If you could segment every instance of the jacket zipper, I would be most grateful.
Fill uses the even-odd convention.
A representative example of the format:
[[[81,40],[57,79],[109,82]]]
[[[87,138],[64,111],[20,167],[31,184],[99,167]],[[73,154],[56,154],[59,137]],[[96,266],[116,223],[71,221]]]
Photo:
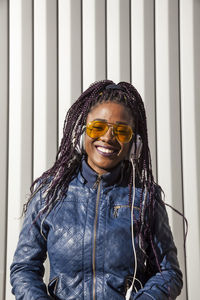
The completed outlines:
[[[94,186],[95,187],[97,187],[98,186],[96,202],[95,216],[94,225],[94,235],[93,252],[93,300],[95,300],[95,295],[96,277],[96,267],[95,263],[96,245],[96,236],[97,224],[98,214],[98,210],[100,195],[101,179],[101,175],[98,175],[97,181],[96,182]]]
[[[131,205],[115,205],[113,208],[114,212],[115,213],[113,213],[115,218],[119,217],[118,216],[118,210],[121,208],[125,207],[129,207],[131,210]],[[135,206],[132,208],[140,210],[138,209],[141,209]]]

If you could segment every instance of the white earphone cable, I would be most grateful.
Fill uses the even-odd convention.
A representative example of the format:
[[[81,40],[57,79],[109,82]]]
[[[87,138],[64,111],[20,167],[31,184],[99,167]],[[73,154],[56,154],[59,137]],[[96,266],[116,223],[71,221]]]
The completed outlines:
[[[130,299],[132,290],[133,290],[134,284],[136,279],[137,265],[137,256],[135,247],[134,236],[133,215],[133,211],[135,199],[135,167],[133,158],[131,158],[131,162],[133,171],[133,194],[132,198],[131,213],[131,231],[132,245],[134,257],[134,272],[133,276],[132,283],[129,289],[127,290],[125,299],[128,300]]]

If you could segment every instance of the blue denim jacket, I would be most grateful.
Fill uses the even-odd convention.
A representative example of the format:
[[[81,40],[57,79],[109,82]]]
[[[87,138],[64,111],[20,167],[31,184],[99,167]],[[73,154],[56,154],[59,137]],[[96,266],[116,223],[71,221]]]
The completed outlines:
[[[37,214],[45,204],[40,192],[38,192],[28,207],[17,247],[11,267],[11,282],[16,299],[37,300],[48,299],[71,300],[79,299],[92,300],[120,300],[125,299],[126,288],[130,278],[134,271],[134,261],[131,237],[129,194],[129,189],[120,177],[120,164],[113,171],[98,178],[97,174],[83,160],[82,171],[71,182],[65,199],[57,203],[51,211],[45,217]],[[135,285],[130,299],[154,299],[159,300],[175,299],[180,293],[182,286],[182,276],[177,259],[177,251],[174,244],[165,208],[159,198],[155,207],[155,220],[153,226],[153,241],[161,271],[159,272],[154,253],[148,242],[144,240],[143,247],[151,260],[151,269],[147,268],[146,254],[139,248],[137,230],[135,230],[135,245],[137,253],[137,271]],[[49,284],[47,288],[43,282],[44,269],[43,264],[46,258],[47,252],[50,260],[50,275]],[[134,206],[134,224],[139,217],[141,188],[136,188],[136,196]]]

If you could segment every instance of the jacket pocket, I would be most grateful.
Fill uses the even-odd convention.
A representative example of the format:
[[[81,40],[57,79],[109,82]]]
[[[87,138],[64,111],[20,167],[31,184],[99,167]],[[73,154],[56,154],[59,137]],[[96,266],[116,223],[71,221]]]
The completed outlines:
[[[113,209],[113,216],[114,218],[123,217],[128,217],[130,218],[131,209],[131,205],[129,204],[116,204],[118,205],[114,205],[112,211]],[[135,219],[138,219],[140,211],[140,208],[136,206],[133,207],[133,212]]]
[[[59,275],[51,280],[48,286],[48,291],[50,295],[52,300],[79,300],[83,299],[83,294],[82,277],[80,277],[80,273],[78,276],[78,274],[72,278],[70,277],[66,274],[60,273]]]
[[[113,208],[113,215],[116,219],[118,216],[118,215],[122,213],[122,208],[124,211],[124,208],[126,213],[126,209],[129,209],[127,208],[131,209],[130,205],[114,205]]]

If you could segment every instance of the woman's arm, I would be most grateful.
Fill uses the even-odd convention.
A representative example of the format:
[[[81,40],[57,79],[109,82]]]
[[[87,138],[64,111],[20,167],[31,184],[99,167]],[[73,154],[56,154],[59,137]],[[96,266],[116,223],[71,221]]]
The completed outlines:
[[[168,216],[164,204],[161,200],[157,199],[155,206],[155,216],[154,222],[152,228],[152,242],[154,247],[154,250],[150,247],[151,251],[149,254],[150,260],[154,262],[156,271],[158,269],[157,265],[159,265],[161,272],[155,272],[155,275],[150,278],[145,285],[143,289],[139,290],[138,293],[133,296],[132,299],[143,300],[148,300],[152,299],[157,300],[164,300],[175,299],[180,293],[183,285],[182,278],[182,274],[180,270],[179,265],[177,258],[177,250],[174,244],[173,238],[169,224],[168,220]],[[157,257],[154,252],[154,251],[155,249]]]
[[[51,299],[47,294],[46,287],[43,281],[44,269],[43,264],[46,258],[46,254],[47,248],[45,239],[42,235],[40,230],[41,222],[40,216],[38,216],[38,213],[41,208],[41,200],[40,193],[39,191],[29,204],[28,208],[20,235],[18,244],[11,267],[11,271],[10,276],[12,288],[12,292],[15,296],[17,300],[38,300],[36,299],[44,300]]]

